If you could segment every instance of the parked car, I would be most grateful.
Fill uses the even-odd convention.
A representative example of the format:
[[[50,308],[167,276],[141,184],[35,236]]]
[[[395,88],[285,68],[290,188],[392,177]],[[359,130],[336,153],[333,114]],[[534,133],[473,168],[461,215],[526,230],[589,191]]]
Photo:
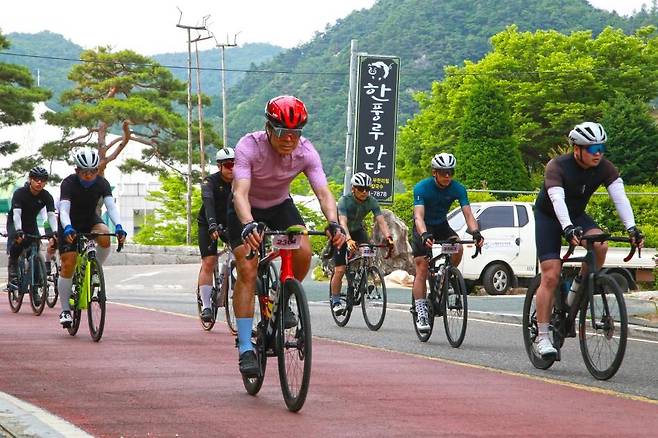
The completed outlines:
[[[524,286],[539,272],[535,241],[535,226],[532,203],[524,202],[501,202],[482,202],[470,204],[485,241],[482,253],[476,259],[471,258],[475,250],[474,245],[465,245],[464,256],[459,267],[465,279],[470,285],[481,284],[489,295],[503,295],[512,287]],[[604,265],[607,272],[613,273],[623,290],[636,289],[636,281],[653,281],[653,270],[656,265],[655,256],[656,248],[643,248],[641,258],[635,257],[627,263],[622,261],[628,252],[628,247],[620,248],[610,247]],[[470,235],[466,233],[466,224],[460,207],[449,212],[448,219],[450,225],[462,239],[468,239]],[[574,264],[566,264],[574,276],[578,265]],[[584,255],[584,248],[576,249],[576,255]]]

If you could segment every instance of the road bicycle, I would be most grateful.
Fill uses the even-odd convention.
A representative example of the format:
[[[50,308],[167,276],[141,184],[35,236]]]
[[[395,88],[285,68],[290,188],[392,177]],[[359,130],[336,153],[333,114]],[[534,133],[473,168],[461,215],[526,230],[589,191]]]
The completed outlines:
[[[231,334],[237,334],[237,328],[233,304],[233,300],[234,286],[237,279],[236,274],[235,260],[233,255],[228,247],[218,253],[218,262],[215,266],[213,273],[213,285],[211,295],[211,308],[213,316],[212,321],[206,322],[201,319],[201,312],[203,307],[200,292],[198,285],[196,292],[198,312],[202,328],[207,331],[213,330],[220,308],[224,307],[226,322]],[[275,289],[278,278],[277,267],[273,264],[269,264],[270,273],[268,280],[270,283],[270,289]]]
[[[388,252],[384,258],[388,259],[391,255],[392,247],[386,244],[361,243],[351,258],[348,259],[344,278],[347,278],[347,289],[341,287],[340,298],[344,305],[344,310],[338,314],[331,309],[331,285],[329,289],[329,305],[332,316],[336,324],[341,327],[345,326],[349,321],[354,306],[361,305],[364,320],[369,330],[376,331],[381,327],[385,319],[387,300],[386,288],[383,273],[375,263],[376,250],[380,248],[388,248]],[[332,269],[332,278],[334,273]]]
[[[594,243],[609,241],[631,243],[631,239],[624,237],[614,237],[606,233],[592,235],[588,235],[581,238],[587,251],[584,257],[571,257],[575,248],[572,244],[561,260],[562,264],[566,262],[583,262],[587,267],[587,276],[583,279],[571,305],[567,305],[565,293],[570,289],[563,269],[559,285],[554,291],[554,301],[549,328],[551,333],[552,342],[557,351],[556,358],[543,358],[537,351],[536,339],[538,335],[538,329],[536,313],[536,293],[541,281],[541,274],[536,275],[526,293],[523,310],[523,336],[526,351],[531,362],[536,368],[544,370],[550,368],[554,362],[561,360],[560,350],[566,337],[576,337],[576,317],[578,316],[578,331],[581,354],[588,370],[597,380],[609,380],[618,370],[622,363],[626,348],[628,327],[627,313],[623,294],[613,276],[601,272],[597,267],[596,255],[594,251]],[[639,257],[641,250],[632,244],[631,249],[624,261],[629,261],[634,255],[637,249]]]
[[[32,310],[35,315],[41,315],[46,304],[48,291],[47,276],[44,259],[40,252],[40,240],[53,237],[49,235],[40,235],[24,234],[25,238],[31,239],[30,245],[21,251],[17,261],[17,269],[16,288],[10,288],[8,291],[8,297],[11,310],[15,313],[19,311],[22,305],[24,295],[28,294],[30,299],[30,303]],[[6,237],[6,234],[1,234]]]
[[[451,239],[440,241],[435,241],[427,255],[428,267],[429,292],[427,296],[427,303],[429,330],[421,332],[416,325],[417,315],[413,293],[411,299],[411,306],[412,322],[417,336],[421,342],[427,342],[433,333],[434,318],[442,316],[445,330],[448,341],[452,347],[457,348],[462,344],[466,333],[468,314],[468,305],[467,301],[468,293],[461,273],[458,268],[452,265],[451,256],[459,251],[459,244],[475,244],[474,240],[464,240]],[[481,252],[481,247],[476,246],[475,252],[472,258],[477,257]]]
[[[76,233],[76,250],[77,254],[73,277],[72,293],[69,300],[73,321],[64,326],[71,336],[75,336],[79,328],[82,310],[87,310],[88,324],[91,337],[95,342],[99,342],[103,334],[106,314],[106,293],[103,270],[96,257],[96,237],[107,236],[116,236],[116,233]],[[118,242],[117,252],[121,251],[123,244]]]
[[[56,305],[58,298],[59,294],[58,287],[58,282],[60,271],[60,262],[58,254],[55,254],[50,263],[50,272],[47,272],[48,290],[47,294],[46,303],[48,307],[52,308]]]
[[[251,396],[258,393],[264,380],[267,361],[267,357],[277,356],[279,377],[284,400],[288,409],[293,412],[297,412],[303,407],[309,388],[311,372],[312,350],[312,339],[310,315],[307,300],[302,284],[294,277],[292,267],[292,251],[300,247],[302,235],[326,235],[324,231],[308,230],[298,226],[293,226],[285,230],[265,230],[264,235],[272,237],[272,251],[265,255],[264,239],[259,250],[260,258],[258,265],[256,290],[260,314],[255,329],[252,334],[255,352],[260,366],[259,374],[254,377],[243,376],[244,387]],[[271,263],[280,256],[281,260],[280,277],[275,290],[270,289]],[[294,314],[297,324],[289,329],[284,326],[284,314],[289,307]],[[264,229],[261,223],[259,229]]]

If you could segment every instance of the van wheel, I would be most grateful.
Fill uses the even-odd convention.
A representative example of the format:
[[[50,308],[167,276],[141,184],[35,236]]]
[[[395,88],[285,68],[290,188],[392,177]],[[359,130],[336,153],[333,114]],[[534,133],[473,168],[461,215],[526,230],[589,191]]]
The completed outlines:
[[[615,281],[618,285],[623,293],[625,293],[629,291],[629,284],[627,278],[622,274],[618,272],[614,272],[610,273],[610,275]]]
[[[485,270],[483,278],[483,285],[486,291],[490,295],[504,295],[512,287],[513,281],[512,275],[509,269],[506,265],[498,263],[494,263]]]

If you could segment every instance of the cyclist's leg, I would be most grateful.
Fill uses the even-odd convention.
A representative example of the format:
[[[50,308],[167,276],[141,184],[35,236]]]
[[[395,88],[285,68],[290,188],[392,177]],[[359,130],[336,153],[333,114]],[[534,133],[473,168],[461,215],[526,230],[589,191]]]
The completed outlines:
[[[585,213],[573,220],[574,225],[579,226],[583,229],[584,235],[602,234],[603,232],[590,216]],[[608,246],[607,242],[596,242],[594,245],[594,251],[596,256],[597,268],[599,269],[603,266],[607,254]],[[581,268],[580,275],[582,279],[587,273],[587,268],[584,263]]]
[[[7,288],[15,290],[20,286],[17,284],[18,270],[18,259],[23,249],[29,246],[29,239],[25,238],[21,243],[16,243],[14,233],[10,232],[7,240],[8,248],[8,281]]]
[[[426,299],[426,294],[427,288],[426,284],[428,273],[428,265],[425,256],[428,250],[423,244],[419,234],[414,225],[411,244],[413,259],[414,259],[415,273],[414,282],[412,288],[413,297],[415,301]]]
[[[64,244],[60,243],[60,274],[58,280],[58,289],[60,296],[61,311],[60,318],[60,323],[65,324],[72,322],[71,311],[69,300],[72,292],[73,273],[75,268],[76,256],[75,245]]]
[[[198,244],[202,260],[201,268],[198,277],[198,284],[201,297],[203,310],[211,308],[211,298],[213,283],[213,272],[217,262],[217,242],[212,240],[209,235],[207,227],[202,224],[199,224]]]
[[[96,246],[97,259],[100,265],[103,265],[107,259],[110,253],[110,244],[111,244],[109,236],[100,236],[95,238],[98,245]],[[93,225],[90,232],[97,233],[111,233],[108,227],[105,223],[101,221]]]
[[[342,280],[346,270],[346,263],[347,245],[346,242],[339,250],[334,251],[334,265],[335,263],[334,272],[331,281],[330,288],[332,297],[336,297],[337,301],[340,294],[342,285]]]

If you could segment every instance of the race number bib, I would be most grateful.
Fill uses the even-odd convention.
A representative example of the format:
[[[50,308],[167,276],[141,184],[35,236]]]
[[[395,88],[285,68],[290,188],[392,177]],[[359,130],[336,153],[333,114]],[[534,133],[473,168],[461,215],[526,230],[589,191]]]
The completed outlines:
[[[298,249],[301,245],[301,235],[276,235],[272,237],[272,247],[279,249],[289,249],[287,250]]]
[[[376,252],[374,248],[368,247],[362,247],[361,250],[361,256],[364,257],[374,257],[376,256]]]

